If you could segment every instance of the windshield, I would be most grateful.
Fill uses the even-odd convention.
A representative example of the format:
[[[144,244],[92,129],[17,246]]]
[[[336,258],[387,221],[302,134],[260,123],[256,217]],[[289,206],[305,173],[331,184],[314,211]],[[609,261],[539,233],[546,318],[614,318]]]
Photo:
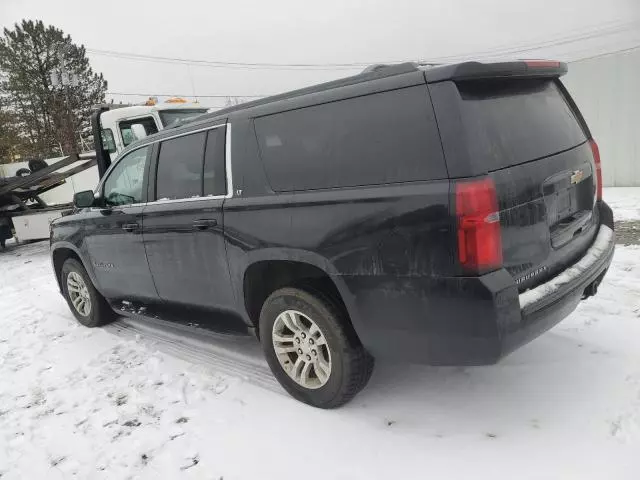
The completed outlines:
[[[159,114],[164,128],[168,127],[174,124],[203,114],[207,112],[207,109],[190,109],[188,110],[184,109],[176,110],[170,110],[160,111]]]

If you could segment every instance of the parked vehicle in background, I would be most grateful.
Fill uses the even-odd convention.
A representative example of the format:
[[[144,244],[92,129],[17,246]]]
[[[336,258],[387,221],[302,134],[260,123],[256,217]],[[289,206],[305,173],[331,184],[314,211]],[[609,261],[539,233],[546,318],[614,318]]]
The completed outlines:
[[[103,143],[110,156],[111,160],[115,159],[118,153],[135,141],[162,130],[198,116],[207,113],[208,109],[197,104],[189,103],[181,98],[171,98],[160,104],[155,99],[151,99],[144,105],[120,107],[116,105],[105,105],[99,118]]]
[[[43,161],[33,161],[0,165],[0,247],[4,248],[6,241],[14,236],[14,230],[17,241],[26,241],[47,238],[49,234],[49,225],[53,220],[72,208],[72,200],[73,192],[66,197],[66,202],[49,202],[47,197],[55,190],[68,185],[67,180],[74,176],[89,171],[96,163],[94,154],[82,154],[78,156],[63,157],[52,160],[50,165]],[[16,173],[12,176],[5,175],[12,171]],[[22,165],[29,165],[28,169]]]
[[[150,315],[216,329],[230,321],[259,337],[273,374],[293,397],[317,407],[332,408],[346,403],[368,383],[376,357],[438,365],[480,365],[493,363],[566,317],[582,299],[594,295],[614,255],[613,213],[603,200],[599,152],[586,124],[559,79],[567,67],[559,62],[534,61],[481,64],[473,62],[423,69],[411,64],[397,65],[208,114],[177,128],[163,131],[129,145],[106,172],[97,190],[76,194],[76,212],[52,223],[52,261],[59,286],[77,320],[89,327],[113,320],[116,311],[125,315]]]
[[[49,164],[59,166],[47,171],[55,174],[44,177],[40,176],[21,181],[13,177],[25,177],[47,168],[47,162],[40,160],[34,160],[7,165],[0,169],[0,247],[4,247],[5,241],[15,236],[19,241],[43,239],[49,237],[49,224],[70,209],[73,195],[77,192],[95,188],[100,178],[100,172],[104,173],[111,157],[113,158],[129,144],[161,130],[206,113],[208,109],[179,98],[171,98],[160,104],[154,99],[150,99],[146,105],[134,106],[124,106],[104,105],[99,108],[99,115],[95,115],[94,137],[97,131],[102,137],[102,143],[108,152],[109,159],[105,162],[91,164],[81,161],[95,157],[93,152],[83,154],[76,160],[66,157],[48,159]],[[14,171],[15,175],[3,175],[3,170]]]

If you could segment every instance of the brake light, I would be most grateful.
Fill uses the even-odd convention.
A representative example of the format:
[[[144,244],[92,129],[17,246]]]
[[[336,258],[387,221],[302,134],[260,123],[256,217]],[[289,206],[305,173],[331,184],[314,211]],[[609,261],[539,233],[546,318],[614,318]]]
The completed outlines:
[[[481,273],[502,267],[502,252],[500,219],[496,191],[494,183],[490,178],[480,180],[457,183],[455,192],[456,212],[458,223],[458,260],[465,270],[474,273]]]
[[[525,63],[527,67],[534,68],[557,68],[561,65],[559,61],[539,60],[526,60]]]
[[[602,192],[603,184],[602,180],[601,163],[599,148],[595,140],[591,139],[589,142],[592,152],[594,160],[595,165],[596,181],[596,196],[597,200],[602,200]]]

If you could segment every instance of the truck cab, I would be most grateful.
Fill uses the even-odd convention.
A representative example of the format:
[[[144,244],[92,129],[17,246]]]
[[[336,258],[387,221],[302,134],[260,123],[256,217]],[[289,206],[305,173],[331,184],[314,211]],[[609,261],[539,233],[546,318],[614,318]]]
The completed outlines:
[[[111,161],[115,160],[118,153],[136,140],[142,139],[163,129],[179,123],[187,119],[206,113],[208,109],[180,98],[171,98],[162,103],[158,103],[156,99],[152,98],[145,105],[129,106],[120,108],[110,105],[108,110],[103,112],[100,117],[101,136],[104,147],[108,152]]]

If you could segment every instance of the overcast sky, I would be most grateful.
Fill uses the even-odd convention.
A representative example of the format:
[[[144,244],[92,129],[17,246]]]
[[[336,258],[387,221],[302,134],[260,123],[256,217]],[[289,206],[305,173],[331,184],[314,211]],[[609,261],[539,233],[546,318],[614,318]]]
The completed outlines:
[[[301,0],[185,0],[168,2],[135,0],[98,2],[83,0],[0,0],[0,26],[7,27],[22,19],[40,19],[62,29],[87,48],[159,56],[213,61],[287,63],[363,63],[422,59],[428,60],[461,55],[482,58],[491,52],[522,48],[552,40],[561,44],[511,55],[530,58],[551,57],[567,60],[640,45],[640,0],[413,0],[325,0],[312,2]],[[90,54],[93,69],[104,73],[112,92],[164,94],[168,93],[245,96],[270,94],[356,73],[360,68],[319,70],[229,69],[134,60]],[[115,96],[116,100],[139,102],[145,97]],[[224,100],[201,99],[202,103],[212,106],[224,104]]]

